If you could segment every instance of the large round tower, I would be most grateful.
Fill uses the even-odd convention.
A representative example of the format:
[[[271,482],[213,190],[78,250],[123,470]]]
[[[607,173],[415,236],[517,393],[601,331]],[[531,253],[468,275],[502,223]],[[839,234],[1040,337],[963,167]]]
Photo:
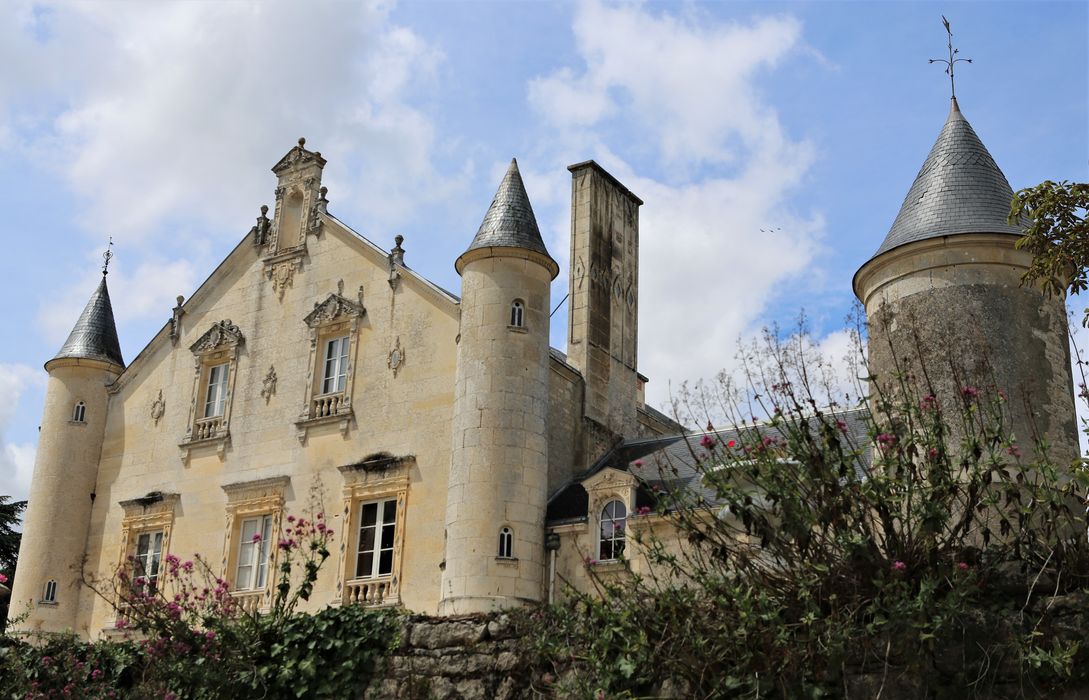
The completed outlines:
[[[1063,298],[1049,298],[1039,289],[1019,283],[1032,257],[1014,248],[1020,229],[1007,223],[1013,192],[1005,177],[962,113],[953,97],[949,116],[912,186],[889,233],[875,255],[854,276],[854,291],[866,308],[869,327],[868,353],[871,371],[882,384],[905,372],[928,377],[944,405],[955,405],[967,387],[1000,389],[1008,395],[1009,426],[1027,454],[1037,438],[1046,440],[1056,461],[1076,458],[1078,442],[1073,401],[1066,312]]]
[[[559,271],[543,242],[516,163],[512,162],[473,241],[454,264],[462,279],[461,317],[452,430],[453,442],[446,516],[446,543],[440,607],[442,615],[489,611],[542,599],[544,576],[544,519],[547,496],[548,451],[546,422],[548,401],[550,284]]]
[[[15,627],[27,631],[58,632],[75,628],[80,585],[80,568],[83,561],[106,419],[108,387],[124,369],[104,270],[102,279],[59,353],[44,366],[49,375],[39,441],[10,605],[11,617],[27,614]]]

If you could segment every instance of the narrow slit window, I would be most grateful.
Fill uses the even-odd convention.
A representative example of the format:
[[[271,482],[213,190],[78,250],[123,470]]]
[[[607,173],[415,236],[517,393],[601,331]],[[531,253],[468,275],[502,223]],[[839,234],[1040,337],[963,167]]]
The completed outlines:
[[[210,368],[209,372],[204,411],[204,418],[222,416],[225,410],[229,371],[229,363],[224,363]]]
[[[513,533],[511,527],[502,527],[499,532],[499,536],[498,557],[506,559],[513,558]]]
[[[326,343],[322,391],[323,395],[345,391],[348,368],[349,336],[344,336],[330,340]]]
[[[520,300],[516,300],[511,304],[510,319],[510,327],[524,327],[524,303]]]
[[[74,405],[72,421],[77,422],[85,422],[85,413],[86,407],[84,401],[80,401]]]
[[[42,602],[51,603],[55,603],[57,594],[57,581],[51,579],[46,583],[44,588]]]

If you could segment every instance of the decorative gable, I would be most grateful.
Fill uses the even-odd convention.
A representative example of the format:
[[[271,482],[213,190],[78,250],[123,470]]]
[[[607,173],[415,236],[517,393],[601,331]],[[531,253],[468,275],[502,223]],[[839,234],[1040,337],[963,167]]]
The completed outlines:
[[[290,149],[272,168],[272,172],[278,176],[280,176],[290,169],[304,167],[308,165],[315,165],[320,168],[323,168],[327,161],[321,156],[320,152],[307,151],[304,147],[305,143],[305,139],[300,139],[298,145]]]

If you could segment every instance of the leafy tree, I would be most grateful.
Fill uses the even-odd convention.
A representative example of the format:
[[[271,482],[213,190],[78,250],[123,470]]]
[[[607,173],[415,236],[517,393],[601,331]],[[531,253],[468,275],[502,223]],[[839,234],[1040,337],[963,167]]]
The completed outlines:
[[[0,496],[0,570],[13,572],[16,564],[21,535],[14,529],[27,505],[26,501],[12,501],[10,496]]]
[[[1038,185],[1018,191],[1012,200],[1009,223],[1023,225],[1025,234],[1017,243],[1017,247],[1034,255],[1032,265],[1022,278],[1025,283],[1040,282],[1049,294],[1078,293],[1088,288],[1087,271],[1089,264],[1089,224],[1086,220],[1086,214],[1089,209],[1089,184],[1046,181]]]

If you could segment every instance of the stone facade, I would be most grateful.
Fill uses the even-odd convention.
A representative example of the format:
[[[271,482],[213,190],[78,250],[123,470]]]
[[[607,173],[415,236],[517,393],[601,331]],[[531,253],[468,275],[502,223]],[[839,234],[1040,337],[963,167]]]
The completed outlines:
[[[550,283],[559,271],[543,246],[526,196],[514,164],[482,226],[482,233],[457,264],[464,283],[460,300],[405,267],[401,237],[387,252],[333,217],[321,178],[325,159],[301,142],[276,164],[275,209],[262,208],[255,226],[189,299],[180,299],[168,322],[129,365],[91,358],[83,346],[53,361],[32,494],[11,608],[13,616],[29,611],[21,628],[46,631],[71,629],[88,638],[107,633],[116,623],[113,607],[81,583],[81,574],[107,581],[134,556],[143,564],[171,553],[186,559],[199,552],[228,579],[247,608],[261,608],[270,600],[276,554],[246,547],[251,532],[278,532],[287,514],[322,509],[335,533],[333,551],[308,605],[392,605],[427,613],[487,610],[546,598],[545,509],[549,497],[589,467],[618,435],[582,410],[587,377],[549,345]],[[625,425],[643,431],[673,427],[644,407],[630,382],[625,405],[609,409]],[[511,552],[498,550],[501,529],[511,530]],[[78,401],[84,401],[86,422],[69,421]],[[521,303],[517,324],[511,316],[513,301]],[[625,233],[636,240],[629,215]],[[48,581],[58,584],[45,600]],[[612,236],[608,227],[591,235]]]

